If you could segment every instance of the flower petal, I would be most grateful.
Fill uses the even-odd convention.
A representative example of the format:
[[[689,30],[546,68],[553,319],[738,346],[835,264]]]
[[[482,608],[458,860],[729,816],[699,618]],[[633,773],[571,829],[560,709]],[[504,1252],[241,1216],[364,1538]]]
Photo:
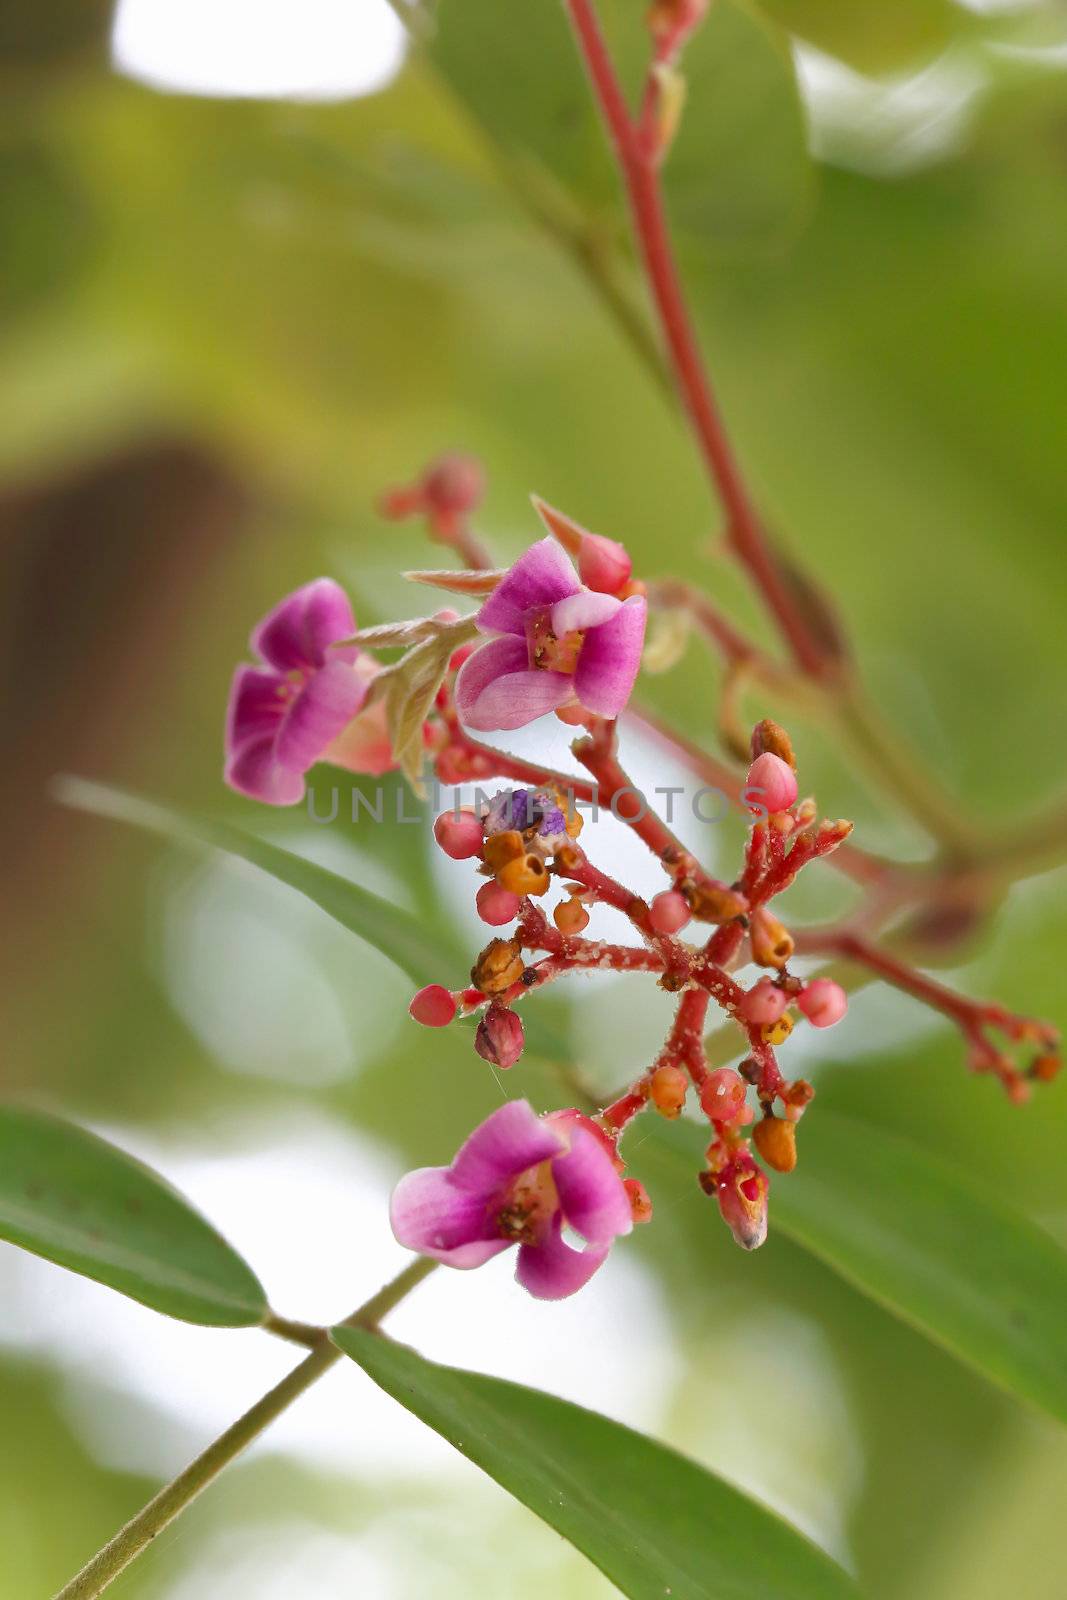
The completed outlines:
[[[277,805],[292,805],[301,801],[306,790],[303,774],[279,764],[275,756],[274,739],[271,735],[248,740],[231,755],[225,770],[225,780],[233,789],[263,803]]]
[[[622,602],[613,596],[584,589],[578,593],[568,597],[554,605],[551,612],[551,625],[553,633],[559,638],[572,631],[585,630],[602,625],[610,620],[622,608]]]
[[[478,626],[485,631],[520,635],[524,634],[524,614],[532,607],[549,606],[579,591],[581,585],[572,563],[554,539],[547,537],[532,546],[519,558],[480,609],[476,618]]]
[[[609,1154],[594,1136],[580,1127],[572,1127],[570,1150],[552,1160],[552,1173],[566,1221],[591,1244],[607,1244],[616,1236],[629,1233],[633,1225],[630,1200]]]
[[[590,1246],[582,1251],[572,1249],[562,1238],[559,1216],[539,1245],[522,1244],[519,1249],[515,1276],[518,1281],[533,1297],[544,1300],[558,1300],[573,1294],[585,1285],[603,1263],[609,1253],[610,1245]]]
[[[227,752],[232,755],[250,739],[275,736],[288,703],[284,695],[287,681],[274,671],[241,665],[235,671],[232,679],[226,719],[225,743]]]
[[[379,699],[369,706],[365,706],[329,745],[323,752],[322,759],[353,772],[378,776],[393,769],[396,764],[386,722],[385,700]]]
[[[461,1268],[477,1266],[508,1246],[508,1241],[500,1238],[492,1226],[486,1198],[455,1184],[450,1168],[423,1168],[406,1174],[394,1189],[390,1202],[390,1221],[396,1239],[405,1247]]]
[[[323,755],[330,744],[359,711],[367,692],[367,685],[346,662],[332,660],[311,675],[292,703],[277,734],[275,753],[282,765],[299,772],[306,772]]]
[[[524,640],[506,637],[484,644],[464,663],[456,679],[455,692],[456,706],[464,723],[478,731],[490,731],[520,727],[553,710],[572,694],[572,680],[566,674],[528,669],[528,649]]]
[[[562,1152],[565,1142],[548,1122],[538,1117],[526,1100],[514,1100],[506,1103],[495,1111],[471,1134],[458,1153],[450,1170],[455,1184],[477,1196],[484,1205],[506,1184],[525,1171]]]
[[[323,666],[328,646],[355,633],[355,621],[349,599],[342,588],[331,579],[321,578],[304,586],[288,596],[261,621],[251,636],[252,648],[270,665],[282,672]]]
[[[640,664],[645,631],[647,606],[644,597],[634,595],[624,603],[612,619],[586,633],[574,675],[574,689],[583,706],[602,716],[615,717],[623,710],[629,698]]]

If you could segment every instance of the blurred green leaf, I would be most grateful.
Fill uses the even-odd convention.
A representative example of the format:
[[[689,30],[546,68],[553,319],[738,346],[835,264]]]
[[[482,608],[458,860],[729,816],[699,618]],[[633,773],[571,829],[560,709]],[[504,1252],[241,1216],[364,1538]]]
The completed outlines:
[[[625,1595],[644,1600],[670,1595],[673,1600],[833,1600],[856,1593],[846,1574],[799,1534],[736,1489],[662,1445],[604,1417],[536,1390],[429,1362],[415,1352],[378,1335],[348,1326],[333,1329],[334,1341],[385,1390],[581,1550]]]
[[[820,49],[867,72],[876,73],[918,61],[941,51],[967,23],[967,14],[950,0],[894,0],[891,5],[882,0],[758,0],[761,9],[779,24]]]
[[[205,1326],[241,1327],[260,1324],[268,1310],[264,1292],[253,1272],[228,1244],[165,1180],[125,1153],[88,1132],[44,1113],[14,1106],[0,1107],[0,1237],[103,1284],[165,1314]]]
[[[223,822],[197,817],[82,778],[65,776],[55,781],[53,792],[61,802],[76,809],[128,823],[183,844],[219,850],[244,860],[303,894],[340,923],[378,949],[420,985],[438,980],[443,954],[441,940],[430,936],[420,920],[336,873]]]
[[[805,130],[792,61],[784,37],[736,0],[719,0],[689,47],[684,64],[689,92],[680,128],[664,172],[671,215],[679,226],[698,232],[702,246],[768,245],[791,232],[803,210],[810,179]],[[520,182],[554,181],[571,199],[574,215],[588,224],[608,220],[621,226],[619,181],[566,17],[558,0],[529,0],[519,27],[513,14],[494,0],[445,0],[430,55],[498,148],[518,164]],[[604,7],[604,18],[621,76],[633,89],[640,81],[650,47],[639,11],[616,4]]]
[[[1067,1422],[1067,1253],[1050,1237],[994,1194],[909,1142],[873,1126],[818,1108],[802,1123],[802,1158],[795,1172],[775,1182],[772,1201],[775,1224],[861,1290],[1003,1388]]]

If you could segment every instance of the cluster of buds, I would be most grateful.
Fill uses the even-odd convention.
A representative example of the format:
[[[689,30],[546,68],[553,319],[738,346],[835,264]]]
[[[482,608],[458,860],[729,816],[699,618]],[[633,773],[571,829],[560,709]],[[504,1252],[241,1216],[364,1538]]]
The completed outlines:
[[[504,789],[475,808],[445,811],[433,825],[437,845],[454,861],[470,861],[477,869],[476,905],[483,920],[501,931],[478,953],[468,987],[453,991],[435,985],[418,992],[411,1004],[411,1015],[428,1026],[445,1025],[461,1014],[482,1011],[474,1041],[477,1053],[497,1068],[511,1068],[521,1057],[525,1035],[515,1004],[544,982],[582,968],[655,971],[663,988],[679,997],[676,1022],[657,1060],[599,1113],[595,1123],[614,1150],[632,1118],[648,1106],[670,1120],[683,1114],[691,1095],[712,1129],[700,1182],[715,1197],[734,1238],[748,1250],[762,1243],[767,1231],[768,1171],[787,1173],[797,1164],[796,1125],[813,1095],[810,1083],[785,1079],[774,1055],[800,1017],[818,1029],[840,1022],[848,1006],[843,988],[825,975],[804,981],[788,970],[795,941],[768,905],[807,863],[827,855],[848,835],[847,823],[818,823],[813,803],[799,800],[790,741],[775,724],[757,727],[744,795],[753,817],[742,870],[734,886],[718,885],[678,846],[660,854],[672,884],[647,902],[597,868],[577,841],[583,821],[571,797],[554,784]],[[740,1069],[709,1068],[703,1042],[704,1019],[713,1000],[739,1030]],[[592,903],[608,904],[628,919],[642,943],[613,945],[583,937]],[[729,972],[746,958],[770,970],[745,989]],[[678,937],[690,923],[710,924],[704,943],[692,944]],[[554,885],[563,891],[549,921],[540,903]],[[574,747],[595,766],[595,737]]]

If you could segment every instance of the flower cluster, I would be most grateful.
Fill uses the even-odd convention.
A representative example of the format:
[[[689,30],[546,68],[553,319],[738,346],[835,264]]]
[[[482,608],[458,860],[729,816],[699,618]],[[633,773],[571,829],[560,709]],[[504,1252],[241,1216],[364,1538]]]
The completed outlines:
[[[738,1244],[751,1251],[767,1236],[771,1174],[790,1174],[797,1162],[797,1127],[814,1094],[808,1081],[784,1076],[777,1058],[798,1022],[820,1030],[843,1020],[848,998],[831,971],[801,978],[790,966],[797,954],[839,956],[862,964],[951,1017],[967,1039],[972,1066],[997,1075],[1015,1100],[1059,1069],[1056,1034],[1050,1027],[959,996],[914,970],[848,925],[790,931],[775,904],[807,866],[834,855],[861,881],[884,881],[884,867],[846,844],[852,824],[820,819],[814,800],[800,797],[792,741],[768,718],[752,730],[741,796],[752,817],[737,877],[729,884],[713,878],[633,789],[619,761],[617,719],[629,700],[643,656],[647,601],[625,549],[535,499],[548,533],[504,572],[493,569],[469,523],[484,488],[477,463],[449,456],[383,505],[388,516],[424,515],[432,536],[459,551],[469,570],[408,575],[481,601],[470,618],[449,611],[357,632],[350,602],[335,582],[320,578],[282,601],[251,635],[257,663],[236,669],[226,727],[226,779],[234,789],[272,805],[293,805],[303,797],[308,770],[319,760],[369,774],[412,765],[412,747],[429,758],[441,783],[503,779],[506,786],[442,813],[432,827],[436,844],[452,861],[471,865],[477,913],[493,932],[460,988],[429,984],[411,999],[411,1017],[435,1029],[475,1013],[474,1052],[497,1070],[518,1064],[526,1044],[521,1009],[541,986],[580,969],[652,972],[676,1009],[659,1053],[606,1100],[538,1117],[525,1100],[509,1100],[471,1135],[450,1166],[411,1172],[392,1196],[392,1222],[401,1243],[455,1267],[474,1268],[515,1244],[518,1280],[538,1298],[559,1299],[588,1283],[616,1239],[653,1216],[643,1183],[626,1173],[620,1145],[633,1120],[648,1110],[672,1120],[687,1111],[707,1126],[699,1181]],[[663,888],[647,900],[603,870],[580,841],[585,802],[610,811],[649,847],[667,877]],[[572,730],[572,754],[589,779],[564,776],[485,745],[472,734],[519,727],[550,713]],[[586,936],[594,905],[608,906],[621,920],[625,938],[616,944]],[[659,7],[668,55],[691,10],[674,5]],[[1023,1069],[991,1038],[990,1029],[1038,1051]],[[709,1060],[708,1014],[724,1020],[730,1045]],[[388,666],[374,652],[397,648],[406,653]]]

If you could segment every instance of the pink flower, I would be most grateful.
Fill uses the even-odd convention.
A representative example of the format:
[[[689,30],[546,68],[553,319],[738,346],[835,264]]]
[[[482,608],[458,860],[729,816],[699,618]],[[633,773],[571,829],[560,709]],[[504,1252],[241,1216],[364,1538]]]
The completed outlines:
[[[646,601],[638,595],[625,600],[584,587],[563,549],[550,537],[527,549],[484,603],[476,618],[480,630],[503,635],[478,649],[462,667],[455,686],[456,705],[465,723],[477,731],[517,728],[575,699],[591,712],[608,717],[618,716],[627,703],[639,667],[646,623]]]
[[[285,598],[252,632],[251,645],[262,665],[237,667],[232,682],[226,722],[226,781],[233,789],[269,804],[290,805],[303,799],[306,772],[321,758],[352,770],[379,774],[394,765],[380,703],[361,713],[370,681],[381,668],[358,648],[338,644],[355,632],[355,621],[347,595],[332,579],[317,579]]]
[[[539,1118],[525,1100],[515,1100],[497,1109],[470,1135],[449,1167],[424,1168],[405,1175],[393,1193],[390,1211],[393,1231],[400,1244],[460,1269],[475,1268],[512,1245],[518,1244],[517,1279],[536,1299],[564,1299],[582,1287],[606,1259],[614,1238],[632,1231],[631,1203],[612,1157],[599,1138],[583,1126],[576,1113],[559,1113]],[[585,1249],[573,1249],[561,1236],[566,1224],[585,1239]]]

